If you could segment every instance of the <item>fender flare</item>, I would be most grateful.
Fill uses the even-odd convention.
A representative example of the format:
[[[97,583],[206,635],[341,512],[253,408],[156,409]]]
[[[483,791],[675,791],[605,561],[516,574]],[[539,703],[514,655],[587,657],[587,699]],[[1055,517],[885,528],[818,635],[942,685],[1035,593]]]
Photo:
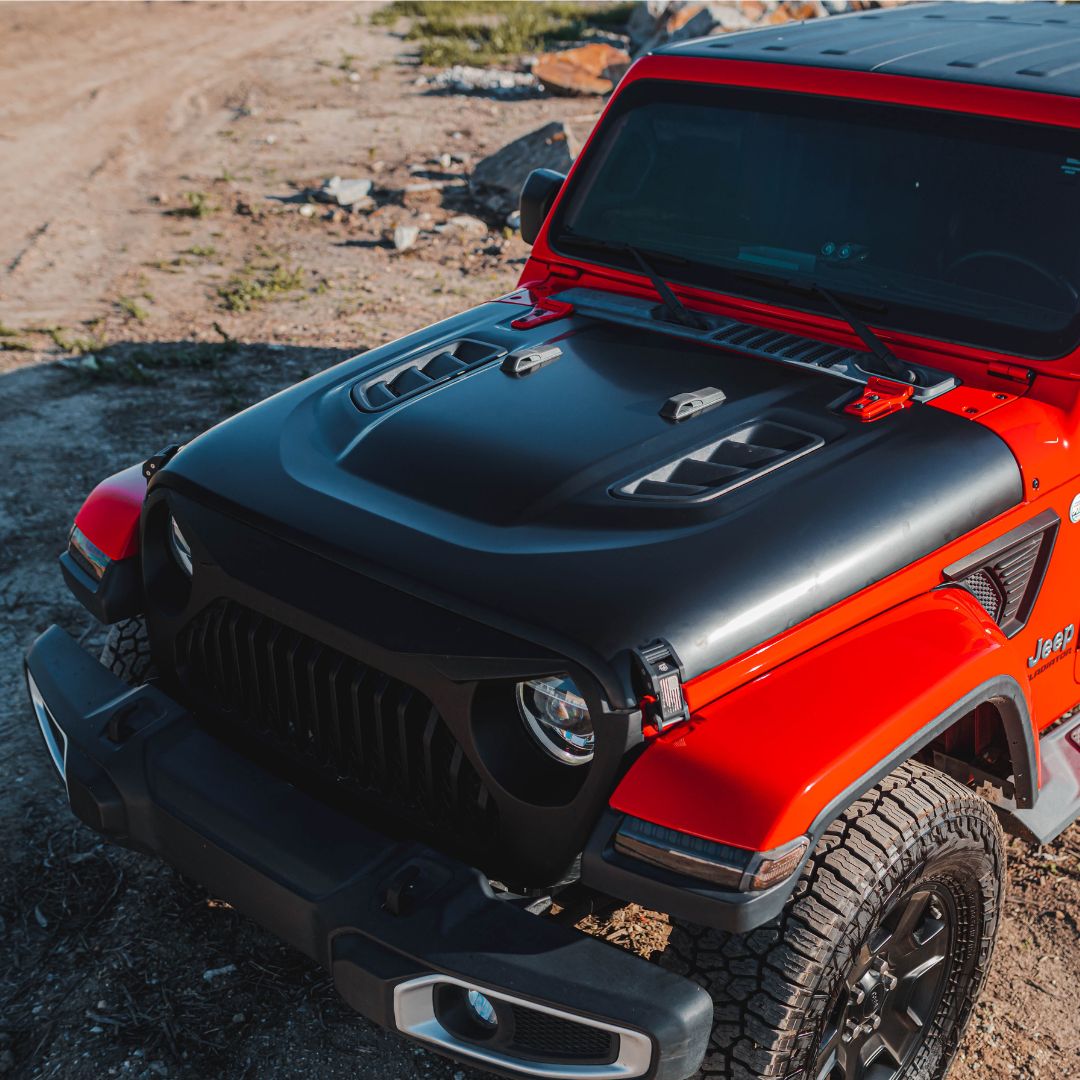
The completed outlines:
[[[1016,806],[1031,806],[1037,798],[1038,750],[1023,673],[1015,670],[1015,655],[998,626],[967,591],[952,585],[912,599],[815,647],[699,709],[689,723],[671,729],[646,748],[624,776],[585,851],[582,882],[605,893],[658,908],[678,918],[740,932],[761,924],[779,913],[798,881],[800,871],[828,826],[848,806],[979,704],[992,703],[999,712],[1012,759]],[[615,852],[611,841],[625,814],[691,835],[754,852],[774,853],[804,836],[811,840],[802,862],[789,878],[762,892],[737,892],[659,870]]]
[[[60,555],[61,571],[72,593],[100,623],[110,624],[139,614],[142,609],[142,592],[140,562],[140,519],[147,486],[142,465],[134,465],[101,481],[89,495],[76,515],[69,548]],[[97,551],[103,564],[98,575],[92,574],[85,561],[72,556],[73,544],[79,533]]]

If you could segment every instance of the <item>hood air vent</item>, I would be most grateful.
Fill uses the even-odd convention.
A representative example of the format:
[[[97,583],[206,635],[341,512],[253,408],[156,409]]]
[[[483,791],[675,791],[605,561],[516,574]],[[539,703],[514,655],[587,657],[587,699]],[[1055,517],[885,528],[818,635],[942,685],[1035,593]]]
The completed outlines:
[[[714,499],[799,458],[823,445],[822,437],[774,421],[757,420],[683,456],[613,488],[612,493],[619,497],[661,503],[697,503]]]
[[[353,388],[352,394],[354,402],[364,411],[379,411],[505,355],[506,350],[486,342],[470,339],[459,339],[436,349],[430,350],[381,371]]]
[[[1029,618],[1043,580],[1060,522],[1056,512],[1045,511],[1026,523],[1010,531],[961,561],[945,568],[943,576],[947,582],[959,585],[970,591],[991,618],[1000,625],[1006,636],[1011,637],[1021,630]]]

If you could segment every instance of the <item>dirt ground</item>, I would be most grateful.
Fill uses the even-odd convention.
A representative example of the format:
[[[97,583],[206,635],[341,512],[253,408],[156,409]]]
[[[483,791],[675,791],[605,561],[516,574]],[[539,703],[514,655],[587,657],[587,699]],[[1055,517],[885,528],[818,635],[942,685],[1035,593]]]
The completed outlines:
[[[512,287],[527,249],[497,221],[436,229],[472,208],[461,186],[472,162],[516,135],[558,118],[588,123],[594,102],[550,97],[510,101],[434,94],[417,85],[409,45],[394,28],[373,27],[363,4],[0,5],[0,677],[0,1074],[21,1077],[341,1078],[462,1080],[478,1076],[372,1027],[340,1004],[325,973],[219,901],[151,859],[103,846],[69,815],[25,703],[20,658],[36,633],[56,621],[96,649],[102,637],[65,590],[55,563],[78,503],[98,479],[170,442],[182,442],[214,422],[309,373]],[[1080,1031],[1074,994],[1080,970],[1080,830],[1076,826],[1045,851],[1011,841],[1011,887],[993,975],[951,1077],[1080,1077]],[[303,192],[333,175],[373,177],[379,192],[373,211],[352,216],[321,206],[305,217]],[[647,953],[665,940],[663,919],[630,907],[596,932]],[[399,254],[385,240],[400,223],[422,228],[416,247]]]

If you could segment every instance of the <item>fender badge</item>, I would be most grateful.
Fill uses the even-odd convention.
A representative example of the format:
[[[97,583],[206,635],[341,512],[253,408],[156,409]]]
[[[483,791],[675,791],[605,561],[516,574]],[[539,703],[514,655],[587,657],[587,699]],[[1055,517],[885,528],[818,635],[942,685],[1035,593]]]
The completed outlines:
[[[1080,523],[1080,493],[1074,497],[1070,506],[1069,515],[1069,519],[1072,524]]]

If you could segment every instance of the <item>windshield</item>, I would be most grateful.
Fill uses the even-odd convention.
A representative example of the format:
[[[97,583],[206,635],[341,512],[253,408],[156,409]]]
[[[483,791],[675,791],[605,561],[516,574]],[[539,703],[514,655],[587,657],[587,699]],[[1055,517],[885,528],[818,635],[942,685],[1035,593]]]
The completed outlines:
[[[648,253],[650,263],[669,280],[832,313],[812,288],[815,283],[857,302],[874,324],[1032,357],[1055,357],[1075,348],[1080,331],[1080,131],[896,106],[774,92],[641,81],[627,88],[610,113],[550,227],[550,246],[569,256],[641,272],[628,247]]]

